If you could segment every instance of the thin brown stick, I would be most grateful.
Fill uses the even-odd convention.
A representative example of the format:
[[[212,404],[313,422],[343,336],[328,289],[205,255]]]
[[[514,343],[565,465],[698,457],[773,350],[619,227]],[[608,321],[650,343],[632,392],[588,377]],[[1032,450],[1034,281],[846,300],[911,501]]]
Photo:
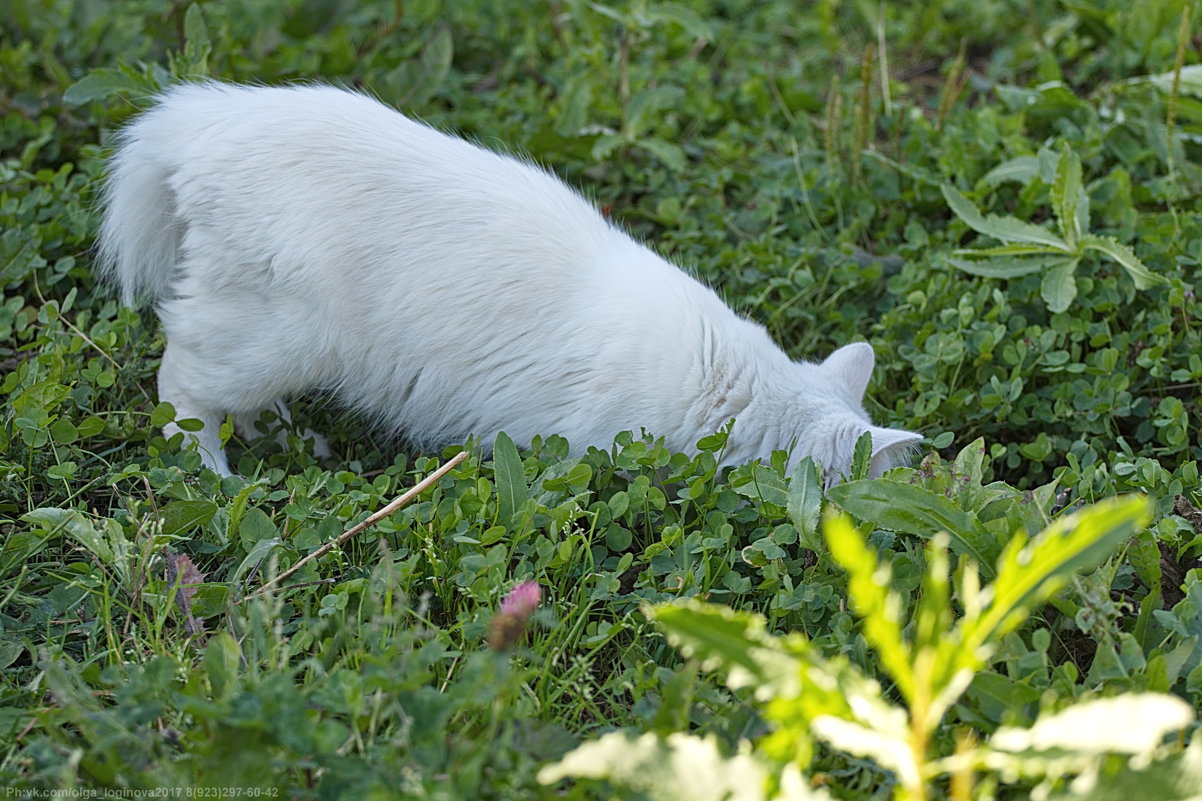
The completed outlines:
[[[409,503],[468,457],[468,452],[462,451],[409,490],[378,511],[325,544],[267,582],[246,598],[251,598],[264,593],[273,586],[296,573],[308,563],[321,557],[360,533],[367,528],[381,521]]]

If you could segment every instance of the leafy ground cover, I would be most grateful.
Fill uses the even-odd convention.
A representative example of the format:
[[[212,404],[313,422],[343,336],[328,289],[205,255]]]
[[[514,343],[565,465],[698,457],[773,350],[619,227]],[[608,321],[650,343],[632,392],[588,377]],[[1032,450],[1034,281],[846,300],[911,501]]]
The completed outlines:
[[[1196,297],[1202,246],[1202,81],[1197,0],[874,3],[525,3],[15,0],[0,7],[0,394],[0,782],[22,790],[207,788],[302,798],[766,797],[907,798],[1190,798],[1202,781],[1196,714],[1202,701],[1202,501],[1198,478],[1202,311]],[[862,470],[824,494],[811,464],[786,475],[783,459],[719,472],[720,432],[688,458],[635,434],[577,460],[554,435],[523,453],[503,441],[490,458],[473,451],[419,498],[261,593],[265,584],[388,503],[450,458],[391,443],[314,397],[297,417],[330,434],[336,457],[319,463],[298,438],[230,443],[239,478],[198,472],[199,458],[158,433],[172,413],[152,391],[162,338],[152,317],[121,308],[90,274],[97,186],[109,137],[159,85],[203,75],[246,81],[328,80],[361,87],[442,128],[531,155],[595,197],[607,214],[712,284],[800,358],[861,338],[878,351],[873,417],[929,435],[916,465],[870,482]]]

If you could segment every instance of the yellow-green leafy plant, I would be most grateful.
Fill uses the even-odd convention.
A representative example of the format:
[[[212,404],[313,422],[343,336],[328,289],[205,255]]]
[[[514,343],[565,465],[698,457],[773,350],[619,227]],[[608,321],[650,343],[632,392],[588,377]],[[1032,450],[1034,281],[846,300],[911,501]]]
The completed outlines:
[[[1195,716],[1190,706],[1175,696],[1151,693],[1095,698],[1043,713],[1029,728],[1002,727],[981,744],[963,737],[952,753],[938,753],[934,737],[949,709],[966,690],[976,673],[987,667],[1001,642],[1078,572],[1094,568],[1147,524],[1150,506],[1144,497],[1112,498],[1058,519],[1032,539],[1017,531],[996,560],[996,580],[982,588],[976,563],[964,558],[951,581],[949,537],[941,533],[928,540],[922,594],[908,617],[900,596],[890,589],[889,565],[879,560],[862,533],[841,513],[829,513],[823,523],[830,555],[847,573],[849,603],[862,620],[862,632],[894,686],[888,691],[845,658],[823,656],[800,633],[773,636],[759,616],[693,600],[657,606],[647,610],[675,646],[706,669],[723,672],[729,688],[750,694],[774,730],[732,756],[724,756],[714,740],[677,732],[666,737],[617,731],[583,745],[540,773],[547,784],[565,777],[600,778],[658,799],[814,799],[831,797],[804,778],[817,742],[888,769],[896,778],[895,798],[916,801],[932,798],[935,780],[948,776],[947,793],[954,799],[989,797],[998,782],[1027,782],[1065,798],[1087,798],[1112,782],[1142,776],[1148,800],[1184,798],[1173,789],[1202,771],[1202,748],[1164,745],[1166,735],[1188,726]]]

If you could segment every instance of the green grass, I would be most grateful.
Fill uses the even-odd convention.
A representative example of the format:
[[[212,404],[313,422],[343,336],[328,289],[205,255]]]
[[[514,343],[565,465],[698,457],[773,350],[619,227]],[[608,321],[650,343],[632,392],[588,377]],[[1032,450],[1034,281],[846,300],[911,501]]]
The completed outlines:
[[[661,758],[692,734],[739,776],[796,775],[844,800],[920,797],[905,770],[812,723],[812,716],[767,672],[748,684],[727,671],[744,634],[762,656],[784,643],[880,702],[915,713],[913,672],[940,597],[964,631],[973,615],[972,562],[984,583],[1006,575],[1007,544],[1116,494],[1146,496],[1147,525],[1105,528],[1087,560],[1065,560],[1056,589],[993,642],[970,683],[923,732],[927,798],[1025,798],[1043,781],[1054,797],[1074,797],[1060,774],[1046,780],[1032,754],[941,774],[937,760],[1099,698],[1169,692],[1197,711],[1202,701],[1202,433],[1202,309],[1197,298],[1202,242],[1202,72],[1195,43],[1202,10],[1199,0],[980,1],[645,4],[439,2],[13,0],[0,6],[0,580],[0,784],[20,789],[234,787],[300,798],[667,798],[655,786],[589,767],[612,781],[540,784],[576,745],[634,741]],[[594,197],[611,217],[716,288],[796,356],[816,358],[856,338],[873,343],[879,362],[869,410],[878,422],[922,431],[931,441],[912,468],[822,494],[806,469],[785,476],[783,460],[716,471],[720,434],[688,458],[635,435],[574,460],[558,438],[466,460],[420,499],[289,577],[284,588],[250,598],[266,581],[383,506],[460,449],[428,454],[385,440],[319,397],[298,403],[298,420],[330,434],[335,458],[319,464],[300,440],[230,442],[238,478],[198,472],[200,458],[161,436],[153,381],[163,341],[153,316],[122,309],[91,274],[98,183],[111,134],[167,82],[200,75],[263,83],[315,78],[363,87],[437,127],[530,155]],[[1108,778],[1089,797],[1186,798],[1200,771],[1195,722],[1168,736],[1143,775],[1114,755],[1090,764]],[[504,594],[526,579],[542,586],[542,603],[515,646],[497,652],[486,645]],[[866,557],[828,547],[821,520],[838,506],[865,532]],[[864,608],[869,566],[882,567],[897,636]],[[709,622],[727,632],[726,650],[705,653],[689,640]],[[693,599],[731,607],[659,605]]]

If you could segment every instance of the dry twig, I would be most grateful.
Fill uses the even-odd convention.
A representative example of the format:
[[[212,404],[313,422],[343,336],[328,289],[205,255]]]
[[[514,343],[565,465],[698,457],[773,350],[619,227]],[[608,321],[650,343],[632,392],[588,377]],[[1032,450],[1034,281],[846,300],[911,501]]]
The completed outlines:
[[[258,596],[297,572],[310,562],[323,556],[369,527],[384,519],[409,503],[469,456],[468,452],[462,451],[409,490],[361,522],[352,527],[306,556],[290,567],[265,583],[247,598]]]

